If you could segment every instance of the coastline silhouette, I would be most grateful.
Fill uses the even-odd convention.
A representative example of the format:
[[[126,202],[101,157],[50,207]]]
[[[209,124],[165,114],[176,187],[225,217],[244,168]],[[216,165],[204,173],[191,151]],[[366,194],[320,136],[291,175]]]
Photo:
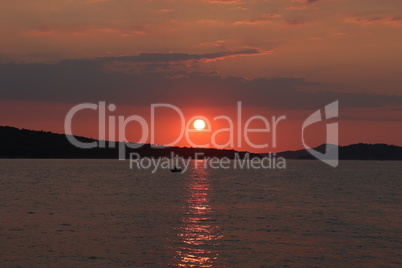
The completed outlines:
[[[50,132],[29,130],[6,126],[0,126],[0,158],[77,158],[110,159],[118,158],[118,146],[115,148],[105,148],[83,149],[77,148],[68,142],[64,134],[58,134]],[[345,146],[339,146],[339,156],[341,160],[402,160],[402,147],[384,144],[368,144],[361,143]],[[240,157],[244,157],[248,152],[232,150],[205,148],[173,147],[154,148],[149,144],[145,144],[137,149],[128,149],[126,153],[128,158],[130,153],[134,152],[138,153],[143,157],[169,157],[172,152],[184,158],[194,158],[196,153],[203,153],[205,157],[217,157],[219,158],[226,157],[234,160],[236,153]],[[305,149],[293,151],[287,151],[276,153],[277,157],[283,157],[287,159],[315,159]],[[84,137],[76,137],[79,141],[86,142],[97,141],[97,140]],[[325,149],[325,143],[313,149],[323,152]],[[269,154],[261,154],[249,153],[251,157],[257,157]]]

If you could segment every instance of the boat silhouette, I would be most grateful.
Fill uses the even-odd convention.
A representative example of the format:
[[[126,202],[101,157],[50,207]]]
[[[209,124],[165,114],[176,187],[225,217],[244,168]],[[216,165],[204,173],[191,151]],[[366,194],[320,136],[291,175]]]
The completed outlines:
[[[182,169],[175,166],[173,169],[170,169],[171,172],[181,172],[182,170]]]

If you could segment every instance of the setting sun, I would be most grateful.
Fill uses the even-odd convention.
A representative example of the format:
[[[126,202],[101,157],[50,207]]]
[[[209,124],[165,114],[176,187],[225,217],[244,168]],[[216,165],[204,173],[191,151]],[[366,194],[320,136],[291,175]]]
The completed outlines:
[[[195,120],[193,124],[194,128],[198,130],[202,130],[204,129],[206,125],[205,121],[201,119],[196,119],[198,120]]]

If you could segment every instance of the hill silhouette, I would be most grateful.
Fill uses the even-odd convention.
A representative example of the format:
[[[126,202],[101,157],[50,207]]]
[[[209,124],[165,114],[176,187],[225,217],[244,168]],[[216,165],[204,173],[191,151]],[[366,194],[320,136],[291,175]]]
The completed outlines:
[[[118,156],[118,147],[119,143],[116,143],[116,148],[105,148],[81,149],[74,146],[67,140],[66,135],[49,132],[23,129],[7,126],[0,126],[0,158],[93,158],[116,159]],[[385,144],[368,144],[361,143],[345,146],[339,146],[339,158],[342,160],[402,160],[402,147]],[[195,153],[202,153],[206,157],[226,157],[232,159],[237,155],[243,158],[247,152],[241,152],[233,150],[226,150],[207,148],[172,147],[152,148],[150,144],[145,144],[137,149],[133,149],[127,148],[126,157],[128,158],[130,153],[134,152],[138,153],[142,157],[170,157],[172,152],[176,155],[188,158],[195,158]],[[306,149],[292,151],[287,151],[276,153],[277,157],[281,156],[287,159],[315,159]],[[79,140],[83,142],[92,142],[97,140],[84,137],[74,136]],[[326,145],[324,144],[313,149],[324,153]],[[258,154],[250,153],[250,157],[261,156]]]
[[[93,158],[118,159],[118,147],[119,143],[116,143],[116,148],[105,148],[81,149],[74,146],[67,140],[66,135],[49,132],[23,129],[7,126],[0,126],[0,158]],[[139,153],[141,157],[170,157],[172,152],[176,155],[188,158],[195,158],[195,153],[203,153],[203,157],[226,157],[231,159],[235,158],[236,153],[243,158],[247,152],[240,152],[233,150],[224,150],[208,148],[167,147],[159,148],[152,148],[150,144],[145,144],[137,149],[133,149],[127,148],[126,153],[126,158],[129,158],[129,154],[133,152]],[[79,140],[83,142],[91,142],[98,140],[87,138],[74,136]],[[256,154],[250,154],[250,157],[261,156]]]

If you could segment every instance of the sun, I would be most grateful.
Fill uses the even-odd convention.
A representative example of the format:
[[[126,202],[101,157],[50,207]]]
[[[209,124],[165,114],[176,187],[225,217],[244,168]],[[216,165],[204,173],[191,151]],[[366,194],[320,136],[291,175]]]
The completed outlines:
[[[196,130],[202,130],[204,129],[206,125],[205,121],[201,119],[198,119],[194,121],[193,125]]]

